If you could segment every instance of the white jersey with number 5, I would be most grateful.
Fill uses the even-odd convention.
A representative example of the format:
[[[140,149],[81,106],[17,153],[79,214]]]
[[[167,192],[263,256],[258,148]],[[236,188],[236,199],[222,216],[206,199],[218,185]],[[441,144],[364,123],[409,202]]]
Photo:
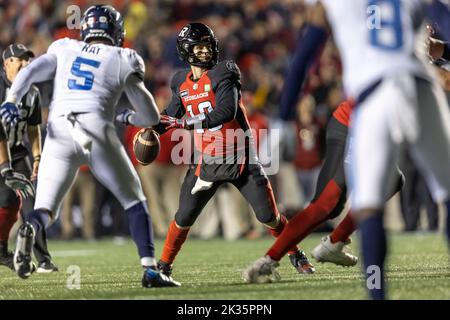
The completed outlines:
[[[123,48],[102,44],[90,44],[72,39],[64,38],[52,43],[47,52],[57,56],[57,67],[55,77],[53,99],[50,108],[50,118],[66,115],[70,113],[95,113],[100,114],[106,119],[113,120],[116,104],[121,95],[130,74],[137,73],[142,79],[145,71],[143,60],[133,49]]]
[[[328,20],[332,28],[334,39],[340,51],[344,72],[344,85],[347,95],[356,98],[365,89],[373,83],[387,76],[403,73],[411,73],[427,78],[427,73],[422,62],[415,56],[415,35],[421,22],[420,13],[421,1],[417,0],[347,0],[343,1],[329,0],[321,0],[325,7]]]

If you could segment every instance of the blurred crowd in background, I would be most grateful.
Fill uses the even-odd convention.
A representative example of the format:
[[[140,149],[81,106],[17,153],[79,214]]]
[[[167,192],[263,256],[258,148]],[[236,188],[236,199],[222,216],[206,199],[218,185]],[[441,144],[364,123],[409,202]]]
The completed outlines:
[[[90,4],[110,3],[124,15],[126,34],[125,46],[135,48],[146,63],[145,84],[155,97],[159,107],[163,110],[171,97],[169,82],[175,70],[186,67],[178,58],[176,52],[176,37],[183,25],[193,21],[200,21],[210,25],[219,40],[220,59],[234,59],[242,72],[242,97],[252,126],[256,129],[277,128],[277,110],[285,72],[305,22],[307,11],[303,0],[149,0],[99,1],[77,0],[2,0],[0,4],[0,46],[2,50],[12,43],[24,43],[37,55],[44,54],[52,41],[63,37],[78,38],[80,30],[67,28],[67,20],[72,12],[66,10],[72,5],[80,6],[82,13]],[[278,173],[271,177],[280,211],[288,216],[303,208],[313,196],[317,177],[325,153],[324,134],[327,122],[333,111],[343,99],[340,58],[333,42],[329,40],[318,63],[313,67],[303,94],[296,107],[298,120],[282,126],[289,132],[282,148],[282,164]],[[69,239],[80,237],[91,240],[105,236],[126,236],[128,232],[125,215],[116,199],[96,181],[87,168],[81,168],[80,173],[62,208],[61,218],[50,231],[51,236]],[[163,238],[178,206],[179,191],[186,167],[172,164],[170,154],[174,143],[167,134],[161,137],[162,150],[157,160],[151,166],[143,167],[135,163],[148,199],[156,236]],[[207,238],[220,235],[230,240],[241,238],[254,238],[265,234],[244,199],[231,187],[225,186],[208,205],[192,232],[193,236]],[[426,203],[430,216],[427,228],[434,230],[438,229],[437,207],[429,204],[430,199],[420,196],[426,193],[426,187],[414,183],[406,196],[401,197],[406,218],[404,225],[406,230],[417,230],[420,220],[417,216],[422,202]],[[137,129],[118,126],[118,132],[123,138],[132,159],[132,139]],[[51,84],[42,84],[41,90],[45,118],[51,94]],[[127,107],[127,99],[120,99],[119,108]],[[45,133],[45,122],[42,127]]]

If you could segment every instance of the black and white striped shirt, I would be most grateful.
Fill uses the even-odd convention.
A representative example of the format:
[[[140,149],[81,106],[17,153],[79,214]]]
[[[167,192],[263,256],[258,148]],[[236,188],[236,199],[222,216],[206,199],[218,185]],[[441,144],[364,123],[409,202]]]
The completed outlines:
[[[11,129],[9,129],[7,133],[8,137],[8,144],[10,149],[12,161],[28,156],[29,152],[24,143],[24,137],[28,125],[38,125],[42,122],[41,117],[41,101],[39,89],[34,84],[23,98],[19,105],[18,104],[20,118],[17,124]],[[7,94],[10,88],[11,82],[7,78],[5,73],[2,69],[0,77],[0,93],[1,103],[5,100]]]

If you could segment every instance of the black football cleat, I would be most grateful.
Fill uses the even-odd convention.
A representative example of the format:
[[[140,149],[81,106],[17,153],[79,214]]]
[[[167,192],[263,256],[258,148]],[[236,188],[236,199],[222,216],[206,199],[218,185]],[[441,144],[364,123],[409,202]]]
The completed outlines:
[[[290,254],[289,257],[291,263],[296,269],[299,273],[307,274],[311,274],[315,272],[315,268],[314,267],[309,261],[304,251],[300,250],[294,254]]]
[[[13,257],[14,255],[12,252],[8,251],[8,252],[0,254],[0,265],[6,266],[7,267],[14,271]]]
[[[169,277],[171,277],[173,269],[172,270],[172,265],[167,263],[160,260],[157,264],[157,269],[165,275]]]
[[[36,267],[32,260],[32,255],[31,255],[34,243],[35,231],[33,227],[30,223],[26,222],[21,225],[18,231],[16,248],[13,259],[14,268],[19,277],[23,279],[27,279],[36,269]]]
[[[40,263],[39,264],[36,271],[38,273],[48,273],[57,272],[59,271],[58,267],[51,261],[47,260]]]
[[[144,274],[142,280],[142,286],[146,288],[161,287],[180,287],[181,285],[180,283],[172,279],[172,277],[168,276],[157,270],[156,271],[156,267],[149,267],[145,269]]]

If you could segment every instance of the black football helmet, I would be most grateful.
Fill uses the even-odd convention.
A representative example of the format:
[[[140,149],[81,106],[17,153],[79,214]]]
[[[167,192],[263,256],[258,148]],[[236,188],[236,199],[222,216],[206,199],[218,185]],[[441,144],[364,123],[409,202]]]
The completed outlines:
[[[83,41],[88,42],[94,39],[107,39],[115,46],[122,46],[125,34],[123,19],[121,15],[115,8],[110,5],[96,5],[88,8],[85,12],[81,21],[81,31],[80,36]]]
[[[202,23],[190,23],[182,28],[177,38],[177,52],[180,59],[191,65],[206,68],[210,68],[217,64],[219,51],[218,46],[218,41],[210,27]],[[193,51],[194,46],[200,44],[209,44],[212,51],[211,54],[211,59],[207,61],[200,61]]]

